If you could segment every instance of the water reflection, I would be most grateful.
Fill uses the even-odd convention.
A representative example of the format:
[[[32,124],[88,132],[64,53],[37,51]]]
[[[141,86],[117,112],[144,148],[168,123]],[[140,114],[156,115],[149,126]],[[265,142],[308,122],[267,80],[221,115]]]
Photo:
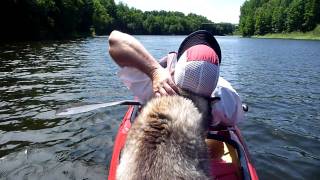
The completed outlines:
[[[320,165],[319,146],[320,136],[319,132],[320,84],[320,65],[319,56],[320,42],[315,41],[251,39],[244,38],[239,41],[234,42],[226,39],[223,44],[229,52],[227,58],[224,58],[227,66],[222,66],[222,74],[234,84],[244,101],[249,104],[250,110],[247,114],[247,119],[245,123],[241,124],[246,139],[249,143],[249,148],[252,153],[259,175],[264,179],[284,179],[284,177],[291,179],[317,179],[320,174],[315,167]]]
[[[110,158],[115,131],[126,107],[115,107],[82,115],[65,118],[55,118],[55,110],[62,105],[84,101],[89,102],[104,102],[131,97],[126,90],[115,78],[115,65],[110,62],[106,63],[108,59],[106,37],[102,38],[84,39],[73,41],[57,42],[25,43],[7,44],[0,47],[0,143],[0,179],[6,177],[10,179],[55,179],[59,178],[76,179],[84,178],[95,179],[106,179],[107,165]]]

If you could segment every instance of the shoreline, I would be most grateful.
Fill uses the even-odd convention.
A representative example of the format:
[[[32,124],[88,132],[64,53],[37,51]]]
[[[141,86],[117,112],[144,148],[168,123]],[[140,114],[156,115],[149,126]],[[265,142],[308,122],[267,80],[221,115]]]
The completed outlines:
[[[308,32],[301,32],[297,31],[288,33],[271,33],[263,35],[257,35],[251,37],[256,38],[274,39],[287,39],[304,40],[320,40],[320,25],[316,25],[318,26],[313,30]]]
[[[296,35],[294,34],[285,34],[279,33],[281,34],[273,34],[259,35],[251,36],[252,38],[265,39],[284,39],[301,40],[318,40],[318,41],[320,40],[320,36],[301,35],[301,34]]]

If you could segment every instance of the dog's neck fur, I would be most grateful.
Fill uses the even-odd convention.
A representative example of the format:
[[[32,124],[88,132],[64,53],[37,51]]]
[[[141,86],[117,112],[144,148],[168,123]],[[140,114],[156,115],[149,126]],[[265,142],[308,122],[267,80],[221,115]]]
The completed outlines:
[[[204,127],[208,127],[209,123],[212,118],[211,111],[211,99],[207,97],[201,96],[198,95],[189,91],[184,90],[180,89],[179,90],[179,94],[184,97],[191,100],[194,104],[202,116],[203,120],[203,125]]]

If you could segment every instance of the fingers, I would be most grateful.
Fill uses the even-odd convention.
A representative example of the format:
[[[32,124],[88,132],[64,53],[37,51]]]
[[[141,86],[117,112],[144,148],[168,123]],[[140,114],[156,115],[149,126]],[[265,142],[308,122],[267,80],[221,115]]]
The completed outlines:
[[[155,96],[160,96],[175,95],[179,92],[178,88],[175,84],[172,79],[172,77],[168,71],[164,69],[160,69],[156,74],[157,75],[152,78],[153,90]]]
[[[162,83],[161,82],[159,86],[154,89],[155,95],[158,96],[159,96],[176,95],[178,91],[178,87],[171,81],[167,81],[169,82]]]
[[[155,96],[157,97],[162,96],[174,95],[178,94],[167,84],[164,84],[163,87],[156,88],[158,89],[153,92],[155,92]]]
[[[159,91],[159,92],[161,95],[162,96],[167,96],[168,94],[164,88],[160,88]]]
[[[163,86],[163,88],[166,92],[168,95],[173,95],[177,94],[169,84],[165,83]]]
[[[155,97],[160,97],[162,95],[158,92],[155,92]]]
[[[169,95],[165,88],[161,86],[162,87],[159,87],[154,90],[154,94],[156,97],[165,96]]]
[[[178,94],[179,92],[179,90],[175,83],[171,80],[170,79],[168,83],[170,87],[174,92],[174,94]]]

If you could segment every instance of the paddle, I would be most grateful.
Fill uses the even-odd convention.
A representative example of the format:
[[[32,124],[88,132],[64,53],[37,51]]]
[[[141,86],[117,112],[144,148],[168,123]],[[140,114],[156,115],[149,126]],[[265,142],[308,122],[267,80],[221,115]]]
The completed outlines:
[[[77,114],[87,112],[101,108],[113,106],[118,105],[140,105],[142,104],[138,101],[130,100],[123,100],[121,101],[111,102],[105,103],[93,104],[81,105],[77,104],[70,107],[61,108],[56,111],[56,115],[59,116],[64,116]],[[78,107],[75,107],[76,106]]]
[[[244,112],[248,112],[249,108],[248,105],[243,103],[242,106]]]
[[[118,101],[105,103],[91,104],[82,105],[76,104],[70,106],[72,107],[67,107],[61,108],[56,111],[56,115],[59,116],[64,116],[78,114],[95,110],[101,108],[113,106],[118,105],[140,105],[142,104],[138,101],[130,100],[121,100],[123,101]],[[246,104],[242,104],[242,107],[245,112],[249,111],[248,110],[248,105]]]

